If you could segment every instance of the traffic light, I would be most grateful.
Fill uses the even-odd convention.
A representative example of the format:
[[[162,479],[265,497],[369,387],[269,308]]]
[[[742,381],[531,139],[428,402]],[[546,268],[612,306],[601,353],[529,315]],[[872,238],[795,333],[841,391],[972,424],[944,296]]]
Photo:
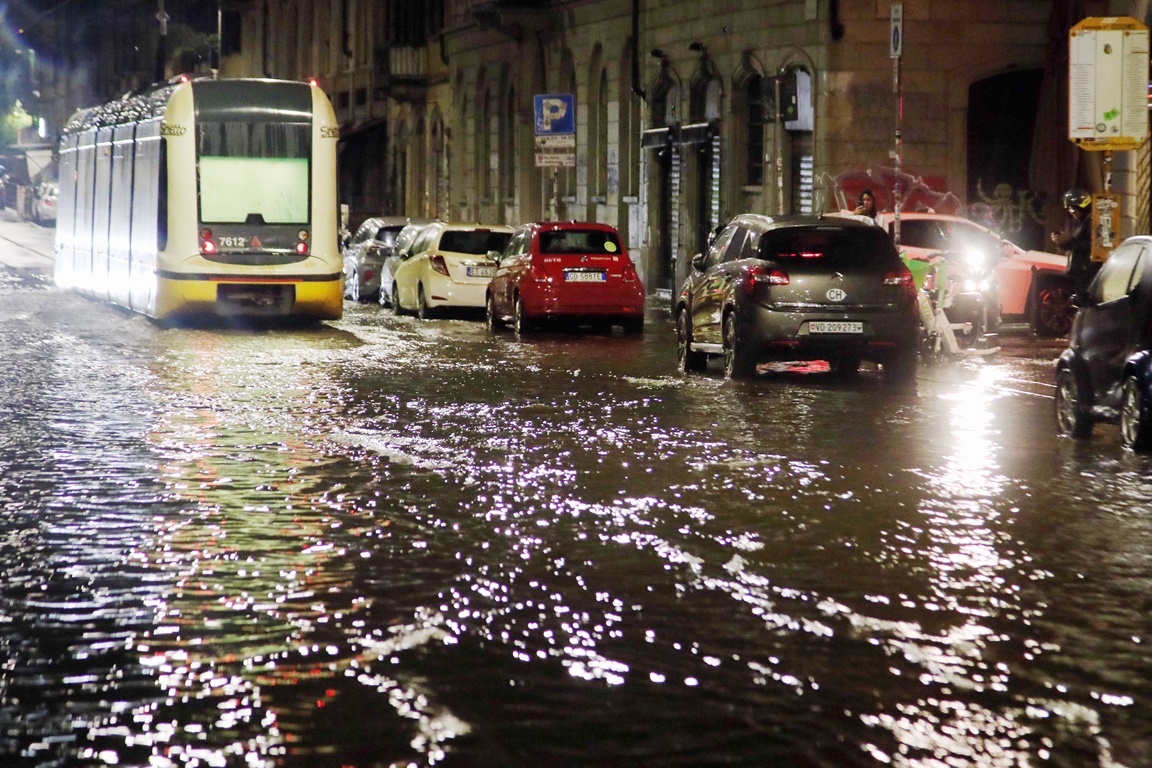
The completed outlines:
[[[778,119],[786,123],[798,120],[799,112],[797,74],[795,69],[789,69],[778,76],[779,90]]]

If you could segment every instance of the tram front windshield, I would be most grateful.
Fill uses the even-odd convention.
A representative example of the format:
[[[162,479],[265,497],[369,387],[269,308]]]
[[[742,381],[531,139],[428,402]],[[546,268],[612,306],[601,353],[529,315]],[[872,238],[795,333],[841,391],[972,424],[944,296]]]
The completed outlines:
[[[197,127],[197,140],[200,216],[201,222],[207,224],[290,224],[305,225],[309,223],[310,157],[311,124],[305,123],[256,122],[200,122]]]

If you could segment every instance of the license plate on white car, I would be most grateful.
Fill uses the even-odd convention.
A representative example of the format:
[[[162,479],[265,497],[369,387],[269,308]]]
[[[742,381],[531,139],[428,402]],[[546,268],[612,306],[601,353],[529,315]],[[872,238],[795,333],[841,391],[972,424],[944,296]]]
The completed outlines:
[[[602,282],[606,281],[606,273],[602,271],[566,271],[564,274],[565,280],[569,282]]]
[[[863,323],[859,321],[810,321],[808,324],[809,333],[814,334],[863,334]]]
[[[466,271],[467,276],[472,277],[479,277],[490,278],[494,276],[496,272],[496,267],[492,266],[469,266]]]

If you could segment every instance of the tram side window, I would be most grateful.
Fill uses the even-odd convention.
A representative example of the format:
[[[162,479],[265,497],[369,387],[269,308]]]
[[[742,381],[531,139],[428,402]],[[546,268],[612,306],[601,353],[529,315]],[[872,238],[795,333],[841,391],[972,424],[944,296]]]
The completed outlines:
[[[159,145],[158,174],[157,218],[157,251],[166,251],[168,236],[168,182],[167,139],[161,138]]]
[[[309,223],[310,193],[310,151],[311,125],[307,123],[251,122],[218,122],[202,121],[197,126],[197,143],[199,178],[200,216],[203,223],[304,224]]]

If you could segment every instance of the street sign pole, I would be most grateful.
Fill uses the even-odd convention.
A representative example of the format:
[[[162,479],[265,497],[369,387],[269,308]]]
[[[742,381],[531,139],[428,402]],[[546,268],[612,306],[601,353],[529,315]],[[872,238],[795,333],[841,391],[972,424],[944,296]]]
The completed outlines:
[[[894,68],[894,90],[897,96],[897,107],[894,156],[895,166],[894,209],[893,239],[898,249],[901,241],[901,211],[902,135],[903,101],[901,74],[903,39],[903,3],[893,3],[891,7],[890,24],[890,56],[893,60]]]

